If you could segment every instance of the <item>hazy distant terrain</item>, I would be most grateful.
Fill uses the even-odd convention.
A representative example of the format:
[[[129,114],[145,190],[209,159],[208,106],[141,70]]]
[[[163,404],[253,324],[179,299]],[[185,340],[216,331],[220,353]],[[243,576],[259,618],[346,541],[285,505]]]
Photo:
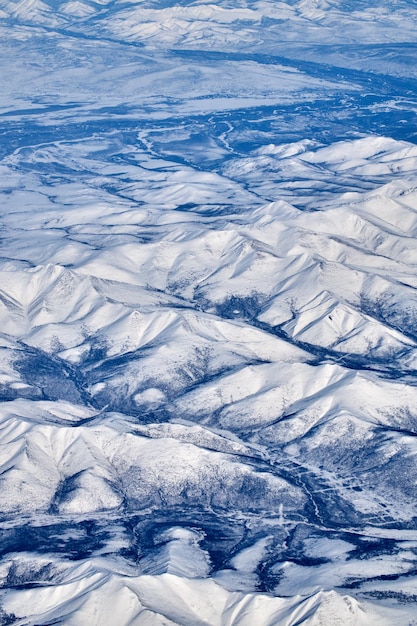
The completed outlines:
[[[0,0],[0,196],[0,625],[135,626],[415,625],[417,594],[417,8],[412,0],[250,0],[217,2]]]

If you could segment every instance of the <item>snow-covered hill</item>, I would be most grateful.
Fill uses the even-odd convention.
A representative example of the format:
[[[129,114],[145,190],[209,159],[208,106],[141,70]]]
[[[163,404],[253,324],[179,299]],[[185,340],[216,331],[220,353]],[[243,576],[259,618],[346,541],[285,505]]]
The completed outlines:
[[[150,625],[211,626],[217,625],[412,624],[416,612],[417,497],[417,286],[416,7],[408,1],[190,2],[50,2],[0,1],[2,89],[0,95],[1,250],[0,268],[0,624],[98,626]]]

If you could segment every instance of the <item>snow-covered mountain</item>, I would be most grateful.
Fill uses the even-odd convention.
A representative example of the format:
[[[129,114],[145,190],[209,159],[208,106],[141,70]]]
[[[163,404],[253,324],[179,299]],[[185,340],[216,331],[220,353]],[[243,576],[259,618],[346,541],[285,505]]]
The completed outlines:
[[[1,0],[0,180],[1,194],[0,231],[0,625],[168,626],[412,625],[415,619],[417,596],[417,123],[417,8],[412,0],[321,0],[185,2],[119,0],[73,1]]]

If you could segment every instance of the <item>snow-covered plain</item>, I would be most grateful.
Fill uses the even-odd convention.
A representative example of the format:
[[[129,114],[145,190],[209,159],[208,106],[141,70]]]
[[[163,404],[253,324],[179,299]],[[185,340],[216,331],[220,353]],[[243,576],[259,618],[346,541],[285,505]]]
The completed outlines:
[[[0,0],[0,194],[0,625],[167,626],[415,625],[417,597],[417,73],[417,9],[413,0],[242,0],[238,2],[102,0]]]

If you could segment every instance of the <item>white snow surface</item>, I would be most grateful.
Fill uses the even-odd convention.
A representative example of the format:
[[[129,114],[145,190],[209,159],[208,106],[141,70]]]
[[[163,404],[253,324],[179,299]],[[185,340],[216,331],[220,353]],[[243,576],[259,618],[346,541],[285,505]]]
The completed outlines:
[[[258,626],[413,625],[416,613],[417,499],[417,295],[416,6],[409,0],[322,0],[217,2],[0,0],[2,89],[0,95],[0,625],[133,626]]]
[[[376,623],[384,626],[401,623],[401,612],[388,608],[383,610],[372,602],[358,601],[346,594],[340,594],[334,591],[319,591],[304,597],[275,598],[262,594],[246,594],[238,592],[229,592],[213,580],[189,579],[168,573],[158,575],[130,576],[123,572],[110,571],[99,561],[87,562],[60,572],[60,582],[53,586],[53,595],[50,588],[9,592],[5,597],[4,608],[16,616],[16,624],[29,624],[20,617],[27,614],[28,610],[35,616],[31,624],[46,624],[51,622],[82,626],[94,623],[110,626],[116,623],[125,626],[137,624],[160,626],[180,625],[191,626],[251,625],[255,623],[261,626],[307,624],[330,626],[339,623],[355,626]],[[53,564],[59,570],[60,564]]]

